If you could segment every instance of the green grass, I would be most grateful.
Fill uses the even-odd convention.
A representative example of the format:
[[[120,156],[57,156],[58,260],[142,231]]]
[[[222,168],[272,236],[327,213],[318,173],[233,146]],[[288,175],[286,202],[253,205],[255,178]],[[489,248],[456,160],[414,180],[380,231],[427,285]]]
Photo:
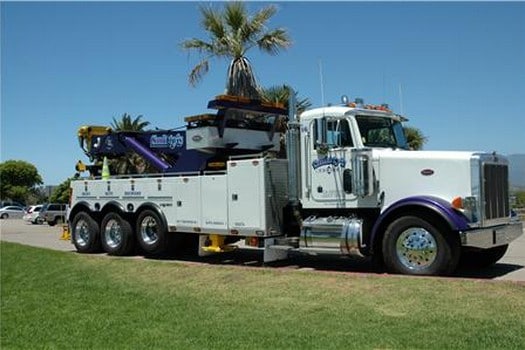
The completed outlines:
[[[0,246],[1,262],[1,349],[63,348],[218,349],[388,349],[396,348],[441,349],[525,348],[525,285],[520,283],[390,276],[325,273],[271,269],[252,269],[124,258],[80,255],[35,248],[2,242]]]

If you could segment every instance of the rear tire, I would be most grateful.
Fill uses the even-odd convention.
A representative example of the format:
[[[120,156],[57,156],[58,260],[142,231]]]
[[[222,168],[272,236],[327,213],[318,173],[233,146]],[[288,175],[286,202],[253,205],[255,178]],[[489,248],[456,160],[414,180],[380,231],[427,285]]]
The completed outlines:
[[[386,230],[382,245],[384,262],[387,268],[390,272],[412,275],[444,275],[452,273],[457,266],[460,254],[460,248],[459,243],[450,236],[446,230],[431,222],[414,216],[404,216],[391,223]]]
[[[54,220],[52,221],[48,221],[48,225],[51,226],[55,226],[56,225],[56,221]]]
[[[137,221],[136,232],[137,241],[146,254],[154,255],[158,255],[166,252],[168,248],[168,235],[167,228],[164,222],[158,214],[151,210],[143,210],[138,217]]]
[[[119,256],[129,255],[133,252],[135,240],[131,224],[116,213],[108,213],[101,222],[101,241],[104,251],[109,254]]]
[[[71,226],[72,241],[79,253],[96,253],[100,251],[100,241],[99,228],[97,223],[87,212],[79,212],[74,217]]]

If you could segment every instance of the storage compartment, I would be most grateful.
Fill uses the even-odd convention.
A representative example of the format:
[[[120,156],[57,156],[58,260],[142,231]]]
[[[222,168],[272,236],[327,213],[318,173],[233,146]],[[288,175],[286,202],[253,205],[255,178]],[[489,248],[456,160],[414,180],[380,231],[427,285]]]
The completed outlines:
[[[201,177],[197,176],[189,176],[187,177],[179,177],[175,179],[174,203],[176,220],[175,223],[177,232],[193,232],[201,228],[201,184],[200,186]]]
[[[282,210],[286,204],[287,182],[286,161],[280,160],[270,160],[262,159],[233,160],[228,162],[228,217],[230,233],[245,236],[269,236],[281,234],[282,220]]]
[[[227,177],[224,175],[208,175],[201,177],[201,186],[202,190],[201,194],[202,212],[202,228],[203,232],[207,232],[221,234],[228,234],[228,221],[227,184]]]

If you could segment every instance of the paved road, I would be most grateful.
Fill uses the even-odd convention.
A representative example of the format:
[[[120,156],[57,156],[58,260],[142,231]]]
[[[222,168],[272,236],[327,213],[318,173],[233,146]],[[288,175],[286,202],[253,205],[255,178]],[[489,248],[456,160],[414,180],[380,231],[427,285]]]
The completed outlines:
[[[33,225],[16,218],[10,220],[0,220],[0,234],[1,240],[19,243],[37,247],[74,252],[74,246],[68,241],[59,240],[62,232],[61,226],[50,227],[46,225]],[[456,273],[456,277],[525,281],[525,234],[510,245],[508,252],[498,263],[491,267],[479,271],[470,269],[461,269]],[[294,269],[317,270],[340,271],[362,273],[381,273],[380,271],[376,271],[372,264],[365,260],[350,259],[346,258],[300,256],[272,265]],[[180,257],[166,257],[162,259],[204,263],[211,264],[253,266],[262,266],[262,255],[260,251],[249,249],[240,249],[235,252],[206,258]]]

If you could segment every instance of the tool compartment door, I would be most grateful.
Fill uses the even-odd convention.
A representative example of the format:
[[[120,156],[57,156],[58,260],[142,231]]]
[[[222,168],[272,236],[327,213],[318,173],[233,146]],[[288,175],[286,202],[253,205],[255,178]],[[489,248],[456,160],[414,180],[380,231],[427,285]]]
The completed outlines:
[[[227,179],[227,175],[207,175],[201,177],[201,188],[202,218],[203,232],[206,232],[222,234],[228,234],[228,210]]]
[[[200,177],[196,176],[190,176],[186,177],[178,177],[174,179],[174,185],[175,189],[174,194],[174,200],[176,221],[175,223],[177,231],[188,232],[192,232],[201,227],[201,194]]]
[[[239,235],[249,236],[262,235],[265,230],[265,220],[264,211],[265,205],[264,182],[264,160],[248,159],[250,160],[232,161],[228,161],[228,214],[230,231],[238,232]]]

